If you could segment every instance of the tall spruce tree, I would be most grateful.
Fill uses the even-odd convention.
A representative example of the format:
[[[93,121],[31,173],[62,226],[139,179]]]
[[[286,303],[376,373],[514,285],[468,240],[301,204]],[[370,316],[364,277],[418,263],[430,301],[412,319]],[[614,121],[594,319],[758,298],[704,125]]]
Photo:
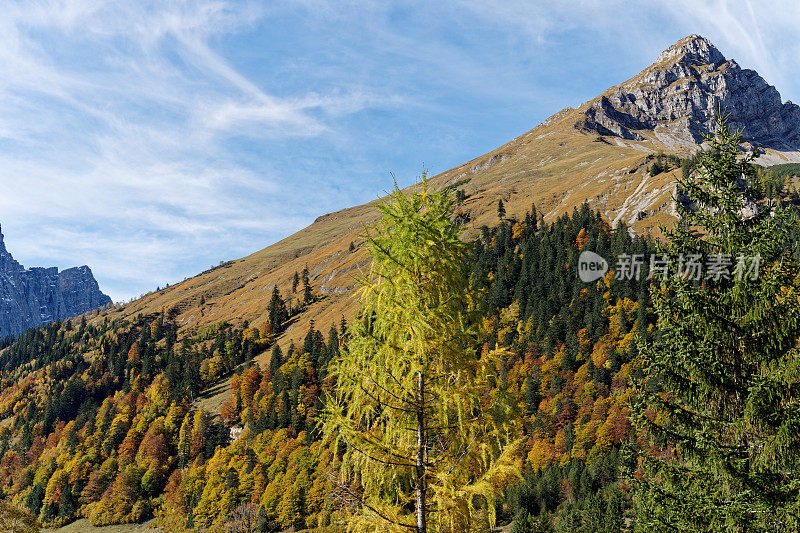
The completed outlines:
[[[272,295],[268,307],[268,316],[271,332],[274,336],[280,333],[282,325],[288,318],[288,313],[285,302],[281,297],[277,285],[274,285]]]
[[[337,382],[336,392],[328,401],[323,419],[326,439],[340,443],[344,450],[336,496],[346,509],[348,528],[353,531],[487,531],[494,521],[495,483],[513,474],[513,430],[508,403],[501,396],[488,394],[499,380],[500,357],[494,352],[479,354],[469,319],[477,300],[470,288],[467,244],[459,240],[459,228],[449,220],[453,205],[446,192],[433,192],[423,174],[422,183],[408,196],[396,189],[388,202],[380,206],[383,216],[368,239],[373,258],[371,274],[362,287],[363,319],[349,327],[346,348],[332,370]]]
[[[696,156],[693,173],[679,180],[678,207],[683,221],[667,233],[664,251],[675,265],[701,253],[707,269],[698,280],[691,274],[665,276],[654,291],[653,304],[659,320],[653,340],[641,351],[644,375],[633,410],[636,423],[651,437],[647,453],[642,454],[636,491],[637,531],[796,531],[800,525],[798,519],[800,472],[800,360],[796,341],[800,335],[800,293],[797,262],[789,257],[789,226],[798,222],[791,210],[763,208],[755,214],[747,177],[753,174],[752,155],[743,156],[739,150],[740,132],[732,132],[723,118],[719,119],[717,137],[708,140],[709,148]],[[728,275],[718,275],[707,268],[710,263],[730,260]],[[747,256],[760,258],[760,269]]]
[[[303,269],[301,277],[303,286],[303,303],[306,304],[310,303],[313,299],[312,288],[310,281],[309,275],[309,271],[307,265]]]

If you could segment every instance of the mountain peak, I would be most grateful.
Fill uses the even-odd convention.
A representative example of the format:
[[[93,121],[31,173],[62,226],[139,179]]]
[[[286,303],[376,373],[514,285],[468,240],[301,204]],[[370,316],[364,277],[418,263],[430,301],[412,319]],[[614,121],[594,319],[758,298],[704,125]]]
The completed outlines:
[[[61,319],[79,315],[111,303],[111,299],[101,291],[91,271],[88,266],[74,267],[59,272],[57,267],[44,268],[38,267],[26,268],[14,259],[5,247],[1,230],[0,233],[0,338],[9,335],[18,335],[27,329]]]
[[[678,41],[660,54],[656,60],[656,64],[668,62],[682,61],[710,65],[719,65],[727,60],[720,51],[706,38],[696,34],[692,34]]]
[[[710,41],[698,35],[689,35],[662,52],[654,63],[623,84],[610,88],[597,98],[581,107],[584,117],[576,124],[578,128],[631,141],[650,142],[658,149],[694,151],[704,140],[706,135],[716,131],[716,115],[720,109],[729,114],[729,126],[742,130],[744,139],[755,145],[791,155],[791,159],[800,159],[800,107],[790,102],[783,103],[778,91],[753,70],[743,69],[733,60],[727,60]]]
[[[2,233],[2,228],[0,225],[0,256],[8,255],[4,242],[4,237]]]

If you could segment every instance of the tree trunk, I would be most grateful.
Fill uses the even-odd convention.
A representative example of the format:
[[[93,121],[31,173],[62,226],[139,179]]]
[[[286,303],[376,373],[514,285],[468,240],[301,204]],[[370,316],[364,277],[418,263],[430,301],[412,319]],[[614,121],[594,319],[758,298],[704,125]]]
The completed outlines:
[[[417,433],[418,445],[416,461],[416,498],[417,520],[417,533],[426,533],[427,528],[426,519],[426,457],[425,448],[426,444],[425,433],[425,416],[424,379],[423,372],[418,372],[418,399],[419,403],[417,411]]]

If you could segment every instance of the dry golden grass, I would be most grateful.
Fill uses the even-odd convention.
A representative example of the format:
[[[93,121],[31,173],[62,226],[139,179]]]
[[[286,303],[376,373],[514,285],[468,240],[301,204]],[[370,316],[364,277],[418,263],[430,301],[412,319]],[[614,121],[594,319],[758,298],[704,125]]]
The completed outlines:
[[[432,178],[437,188],[457,184],[468,196],[457,212],[467,218],[465,238],[476,238],[482,225],[497,224],[497,201],[503,199],[508,217],[522,217],[533,203],[549,222],[585,202],[602,212],[609,221],[617,219],[632,222],[637,231],[646,233],[671,220],[672,174],[650,177],[647,171],[649,153],[661,148],[649,142],[639,143],[602,138],[579,130],[580,111],[567,108],[539,126],[491,152]],[[264,249],[105,313],[112,317],[175,310],[180,327],[187,332],[224,320],[236,323],[246,320],[256,328],[263,323],[273,285],[278,285],[283,297],[292,296],[295,304],[300,295],[291,295],[292,275],[308,266],[312,283],[319,299],[293,319],[278,341],[284,348],[305,335],[312,320],[316,328],[326,333],[332,323],[338,324],[343,316],[350,321],[357,308],[357,278],[366,272],[369,262],[360,237],[365,226],[377,220],[378,213],[376,201],[319,217],[308,227]],[[267,362],[268,352],[256,357],[262,365]],[[348,251],[351,241],[357,246],[354,252]],[[646,216],[638,221],[640,211]]]
[[[156,527],[152,521],[144,524],[127,524],[97,527],[91,525],[88,519],[82,519],[76,521],[61,528],[53,530],[43,530],[54,533],[160,533],[164,531]]]

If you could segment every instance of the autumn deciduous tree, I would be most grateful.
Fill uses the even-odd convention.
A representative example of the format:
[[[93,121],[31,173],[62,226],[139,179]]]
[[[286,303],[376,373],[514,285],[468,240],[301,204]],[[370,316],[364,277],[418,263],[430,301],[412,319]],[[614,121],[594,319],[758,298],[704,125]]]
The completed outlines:
[[[396,190],[380,208],[384,216],[367,238],[373,257],[372,271],[362,288],[363,318],[350,327],[346,349],[331,371],[337,382],[336,394],[328,402],[324,416],[324,435],[345,448],[336,496],[345,509],[350,531],[487,531],[494,520],[494,506],[498,485],[514,474],[513,428],[508,405],[497,391],[488,393],[499,381],[500,358],[495,351],[479,355],[469,321],[477,299],[470,286],[467,245],[459,239],[459,228],[449,220],[453,203],[445,192],[434,192],[423,175],[422,183],[408,195]]]
[[[5,532],[10,533],[37,533],[41,530],[37,519],[32,515],[21,509],[20,509],[5,501],[0,501],[0,529]]]
[[[266,518],[263,512],[255,505],[249,502],[243,502],[236,507],[228,516],[228,520],[225,525],[225,533],[255,533],[263,531],[266,523]]]

